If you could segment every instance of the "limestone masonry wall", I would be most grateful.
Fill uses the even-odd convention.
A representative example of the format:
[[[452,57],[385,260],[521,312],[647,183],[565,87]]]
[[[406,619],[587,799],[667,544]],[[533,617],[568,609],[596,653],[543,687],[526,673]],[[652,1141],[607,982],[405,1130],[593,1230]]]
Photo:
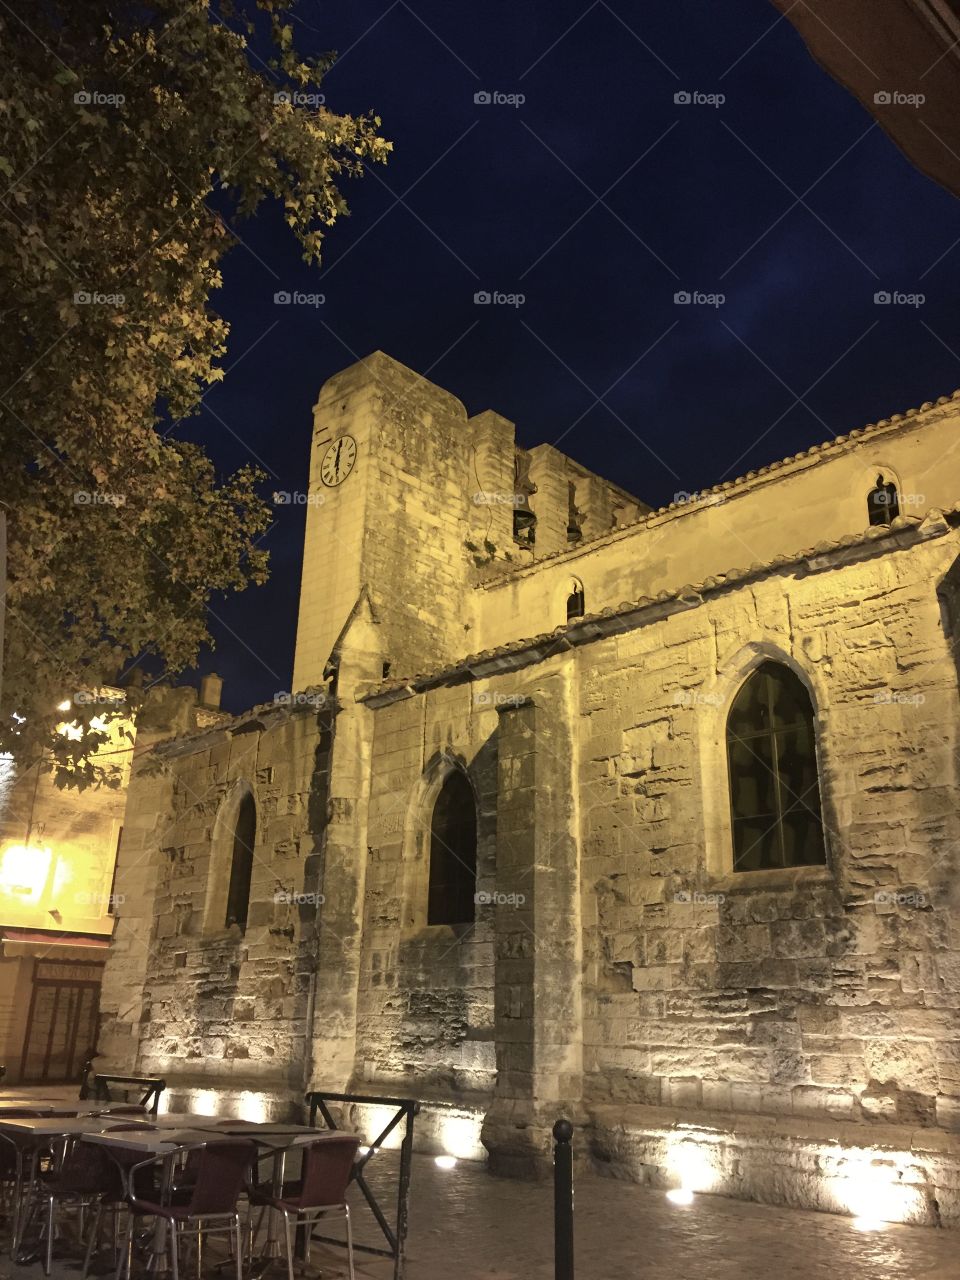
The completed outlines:
[[[301,1086],[310,966],[305,957],[305,938],[311,939],[316,901],[300,901],[305,892],[316,891],[314,832],[322,832],[330,738],[328,716],[306,712],[273,715],[267,724],[252,718],[234,733],[215,730],[151,755],[131,788],[131,804],[120,852],[118,880],[124,884],[125,899],[103,993],[104,1032],[100,1049],[128,1071],[135,1056],[142,1070],[194,1080],[222,1079],[225,1060],[234,1064],[236,1082]],[[241,791],[250,788],[258,814],[247,930],[223,923],[233,837],[231,817]]]
[[[957,556],[957,535],[906,551],[784,581],[773,575],[668,620],[583,649],[580,792],[583,809],[583,911],[585,923],[585,1092],[593,1100],[730,1110],[960,1127],[960,930],[957,912],[957,679],[936,590]],[[790,663],[809,684],[815,704],[829,867],[732,874],[730,861],[727,770],[722,743],[723,723],[734,691],[752,665],[766,654]]]

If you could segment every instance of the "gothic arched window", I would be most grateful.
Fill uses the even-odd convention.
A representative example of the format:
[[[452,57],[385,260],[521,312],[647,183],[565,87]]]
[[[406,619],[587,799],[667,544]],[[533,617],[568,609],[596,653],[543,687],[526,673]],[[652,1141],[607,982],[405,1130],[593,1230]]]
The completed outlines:
[[[584,616],[585,610],[585,597],[583,585],[578,579],[573,579],[570,584],[570,592],[567,598],[566,607],[566,617],[568,622]]]
[[[256,810],[253,796],[247,791],[240,803],[235,824],[230,875],[225,922],[226,927],[236,924],[243,930],[246,926],[248,917],[253,863],[253,852],[256,834]]]
[[[826,863],[812,701],[805,686],[787,666],[766,660],[750,675],[735,698],[729,713],[726,732],[731,802],[734,871],[745,871]]]
[[[471,785],[462,771],[456,769],[447,776],[436,799],[431,820],[428,911],[427,920],[428,925],[471,923],[475,917],[477,846],[477,821],[475,800]]]
[[[875,487],[867,494],[869,526],[890,525],[899,514],[899,497],[896,484],[891,480],[886,482],[882,473],[877,476]]]

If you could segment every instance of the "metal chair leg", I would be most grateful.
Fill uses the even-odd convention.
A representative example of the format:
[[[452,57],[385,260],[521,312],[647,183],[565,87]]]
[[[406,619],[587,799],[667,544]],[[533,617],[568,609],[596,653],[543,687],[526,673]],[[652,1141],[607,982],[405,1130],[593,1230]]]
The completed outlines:
[[[238,1211],[235,1216],[234,1229],[233,1227],[236,1249],[236,1280],[243,1280],[243,1268],[242,1245],[240,1215]]]
[[[345,1204],[344,1207],[346,1224],[349,1274],[349,1280],[355,1280],[354,1259],[352,1236],[352,1227],[350,1209],[349,1205]]]
[[[312,1234],[313,1230],[319,1215],[315,1214],[311,1220],[308,1211],[304,1215],[304,1266],[309,1268]]]
[[[118,1252],[115,1280],[120,1280],[122,1276],[127,1280],[131,1280],[132,1270],[133,1241],[136,1215],[131,1207],[128,1216],[127,1235],[125,1246],[122,1253]]]
[[[47,1233],[44,1269],[46,1276],[51,1274],[52,1262],[55,1215],[55,1197],[51,1194],[48,1198],[47,1213],[47,1224],[46,1229]]]
[[[168,1222],[169,1236],[169,1242],[171,1262],[171,1268],[173,1280],[179,1280],[179,1262],[178,1255],[179,1247],[178,1230],[176,1221],[172,1219]]]
[[[291,1216],[285,1211],[283,1211],[284,1232],[285,1240],[288,1275],[288,1280],[294,1280],[293,1260],[295,1235],[296,1231],[296,1218],[291,1223]]]
[[[85,1253],[81,1280],[86,1280],[94,1250],[99,1241],[102,1224],[102,1203],[98,1200],[96,1204],[95,1212]]]

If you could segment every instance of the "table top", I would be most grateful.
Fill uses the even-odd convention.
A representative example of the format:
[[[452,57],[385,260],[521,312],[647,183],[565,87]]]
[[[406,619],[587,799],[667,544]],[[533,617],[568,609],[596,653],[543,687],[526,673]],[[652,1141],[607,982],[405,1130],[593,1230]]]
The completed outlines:
[[[138,1123],[135,1117],[79,1116],[52,1116],[11,1118],[0,1115],[0,1130],[10,1136],[41,1137],[68,1135],[83,1135],[101,1132],[115,1126]]]
[[[3,1098],[0,1102],[0,1119],[12,1111],[18,1112],[29,1111],[46,1116],[69,1117],[85,1116],[110,1113],[116,1114],[115,1108],[123,1107],[125,1111],[130,1104],[112,1104],[103,1102],[81,1101],[72,1102],[41,1100],[31,1098],[22,1100]],[[147,1116],[147,1112],[141,1108],[136,1114]]]
[[[256,1122],[225,1118],[220,1118],[208,1125],[203,1125],[221,1134],[258,1136],[281,1135],[309,1135],[315,1137],[322,1136],[327,1131],[294,1122]]]
[[[244,1122],[237,1120],[226,1121],[224,1118],[201,1113],[183,1112],[168,1112],[146,1117],[151,1124],[167,1128],[174,1127],[182,1127],[217,1128],[223,1123],[239,1124]]]
[[[229,1133],[222,1128],[214,1129],[193,1126],[185,1129],[149,1128],[91,1131],[82,1135],[84,1141],[103,1145],[110,1149],[139,1152],[146,1159],[153,1155],[172,1153],[178,1147],[228,1138],[249,1138],[262,1145],[274,1148],[306,1144],[325,1135],[321,1132],[299,1126],[276,1130],[274,1127],[249,1124],[243,1128]]]

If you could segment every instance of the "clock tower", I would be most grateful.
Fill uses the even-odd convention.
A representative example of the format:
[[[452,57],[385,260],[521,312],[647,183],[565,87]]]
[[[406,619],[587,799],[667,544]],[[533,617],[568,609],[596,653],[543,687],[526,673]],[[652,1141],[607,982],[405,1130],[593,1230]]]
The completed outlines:
[[[330,379],[321,390],[315,409],[293,690],[299,691],[322,682],[338,641],[364,593],[369,603],[385,663],[395,675],[412,674],[453,660],[470,651],[472,591],[476,568],[469,549],[471,528],[491,514],[507,528],[512,515],[508,507],[491,512],[477,505],[477,450],[489,454],[489,419],[495,419],[498,449],[505,461],[504,488],[512,488],[513,430],[505,421],[487,413],[470,422],[460,400],[378,351]]]

